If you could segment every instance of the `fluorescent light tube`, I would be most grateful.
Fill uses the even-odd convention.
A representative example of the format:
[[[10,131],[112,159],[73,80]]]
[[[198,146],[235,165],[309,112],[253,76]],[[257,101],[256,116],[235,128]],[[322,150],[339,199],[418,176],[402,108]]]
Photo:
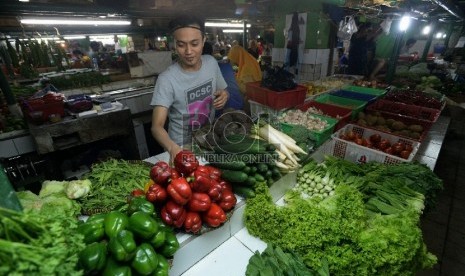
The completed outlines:
[[[241,29],[223,29],[223,33],[243,33],[243,30]]]
[[[44,19],[33,18],[29,19],[22,19],[19,21],[23,24],[44,25],[101,25],[99,26],[106,25],[130,25],[132,21],[126,20],[103,20],[81,19]]]
[[[242,23],[234,23],[216,22],[206,22],[205,25],[207,27],[226,27],[237,28],[241,28],[245,25]],[[249,28],[251,27],[251,24],[246,24],[246,27]]]

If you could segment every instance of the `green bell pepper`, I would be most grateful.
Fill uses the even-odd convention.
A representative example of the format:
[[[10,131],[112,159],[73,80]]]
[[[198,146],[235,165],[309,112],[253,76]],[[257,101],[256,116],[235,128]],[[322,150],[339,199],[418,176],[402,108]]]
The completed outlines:
[[[132,271],[130,267],[125,265],[120,264],[117,262],[112,258],[108,258],[107,263],[103,272],[103,276],[130,276],[132,275]]]
[[[103,242],[94,242],[89,245],[81,251],[80,251],[78,255],[79,263],[80,267],[83,269],[85,273],[96,273],[100,271],[105,267],[107,255],[107,244]]]
[[[150,215],[146,213],[139,211],[134,213],[129,217],[129,226],[128,224],[129,230],[130,230],[137,236],[144,239],[149,239],[158,232],[158,224],[154,218]]]
[[[115,237],[111,238],[110,239],[108,246],[109,251],[112,255],[117,261],[128,261],[132,258],[137,247],[136,242],[134,238],[133,233],[127,230],[122,230],[117,233]]]
[[[167,258],[172,257],[179,248],[179,243],[174,233],[173,232],[168,230],[169,231],[166,231],[165,243],[164,244],[159,251],[159,253],[160,253]]]
[[[162,255],[160,254],[158,254],[158,261],[159,261],[158,265],[156,269],[155,275],[158,276],[168,276],[169,274],[169,270],[170,266],[167,259]]]
[[[163,229],[161,229],[159,228],[157,233],[149,240],[149,242],[154,248],[158,248],[162,246],[165,242],[166,236],[166,231]]]
[[[154,272],[158,266],[159,263],[158,256],[150,244],[146,243],[142,243],[136,250],[136,254],[131,263],[132,268],[138,273],[144,275],[148,275]]]
[[[83,223],[78,226],[78,232],[84,236],[84,242],[87,244],[100,241],[104,238],[105,234],[104,225],[104,221],[106,214],[95,214],[97,215],[90,216],[87,220],[87,221]]]
[[[136,197],[132,198],[129,204],[127,212],[128,212],[128,215],[132,215],[134,213],[138,211],[141,211],[150,215],[152,215],[155,211],[154,205],[150,202],[144,197]]]
[[[110,238],[115,237],[118,232],[124,229],[128,226],[129,220],[127,215],[120,211],[112,211],[106,215],[104,222],[104,227],[106,235]]]

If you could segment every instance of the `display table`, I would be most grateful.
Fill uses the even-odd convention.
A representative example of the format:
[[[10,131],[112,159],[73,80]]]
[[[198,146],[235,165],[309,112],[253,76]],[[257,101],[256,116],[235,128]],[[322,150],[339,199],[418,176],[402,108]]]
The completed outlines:
[[[267,247],[266,243],[255,237],[250,235],[245,227],[243,217],[245,206],[245,202],[242,197],[238,196],[238,201],[231,219],[225,223],[222,227],[202,235],[198,236],[187,234],[176,234],[181,246],[174,256],[173,266],[170,271],[170,275],[197,276],[234,275],[245,275],[246,268],[250,258],[256,251],[261,252]],[[429,168],[434,169],[443,142],[451,119],[442,115],[429,131],[428,135],[422,143],[416,155],[415,160],[426,164]],[[270,191],[274,201],[279,205],[283,203],[283,195],[296,181],[296,173],[291,173],[286,175],[272,185]],[[317,160],[323,160],[325,154],[325,150],[332,141],[330,140],[318,148],[311,156]],[[151,163],[169,160],[169,154],[165,153],[144,160]]]

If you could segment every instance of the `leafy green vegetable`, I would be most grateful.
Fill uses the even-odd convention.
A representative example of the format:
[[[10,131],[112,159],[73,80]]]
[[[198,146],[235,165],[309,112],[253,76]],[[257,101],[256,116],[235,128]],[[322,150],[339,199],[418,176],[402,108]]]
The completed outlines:
[[[249,264],[247,265],[246,276],[257,276],[261,275],[270,276],[276,276],[280,275],[285,276],[311,276],[316,275],[325,276],[329,276],[329,273],[326,260],[323,260],[321,267],[318,271],[311,271],[294,252],[284,252],[281,248],[277,246],[273,248],[273,246],[269,244],[265,250],[261,254],[257,251],[249,260]]]
[[[64,215],[61,212],[55,213],[28,212],[22,213],[0,208],[0,275],[82,275],[82,271],[77,270],[78,254],[85,246],[82,235],[78,234],[77,229],[78,222],[75,218]]]
[[[415,211],[406,211],[392,216],[377,215],[372,219],[366,215],[363,196],[355,186],[340,184],[335,191],[335,195],[322,200],[315,198],[305,200],[294,195],[287,198],[287,206],[278,206],[273,202],[267,186],[261,185],[256,188],[256,197],[248,199],[245,211],[245,224],[250,234],[258,237],[268,243],[280,247],[284,250],[295,252],[310,269],[318,269],[323,258],[327,258],[330,274],[336,275],[412,275],[420,269],[431,267],[435,262],[435,257],[426,252],[418,224],[419,214]]]

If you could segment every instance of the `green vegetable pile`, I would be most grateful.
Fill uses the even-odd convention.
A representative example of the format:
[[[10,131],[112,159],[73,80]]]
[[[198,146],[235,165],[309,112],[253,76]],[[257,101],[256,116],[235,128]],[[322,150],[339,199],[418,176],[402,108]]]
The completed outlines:
[[[272,248],[274,247],[272,245],[268,245],[266,249],[261,254],[257,251],[249,260],[246,272],[246,276],[292,276],[290,275],[299,276],[330,276],[326,260],[322,261],[322,265],[318,271],[313,271],[309,270],[297,255],[292,252],[285,252],[279,247]]]
[[[144,185],[148,182],[151,166],[144,163],[135,163],[124,160],[111,159],[103,162],[94,164],[91,171],[83,177],[90,180],[92,184],[91,190],[88,195],[78,200],[83,210],[83,214],[91,214],[111,211],[116,208],[125,204],[127,200],[127,196],[135,189],[144,189]]]
[[[40,212],[24,213],[13,211],[8,209],[0,208],[0,275],[82,275],[82,271],[77,270],[78,254],[84,247],[83,236],[77,233],[77,226],[78,222],[75,218],[64,215],[61,213],[57,213],[52,216]]]
[[[89,217],[87,221],[78,227],[78,231],[83,235],[86,246],[79,254],[79,267],[84,270],[85,275],[101,274],[106,275],[156,275],[160,276],[167,275],[170,267],[167,258],[172,258],[179,247],[178,241],[172,229],[168,227],[156,216],[154,206],[142,196],[132,198],[126,212],[118,211],[112,211],[106,214],[96,214]]]
[[[262,185],[256,189],[256,196],[248,199],[244,215],[246,227],[251,234],[274,246],[280,246],[283,250],[296,253],[310,269],[317,270],[323,258],[328,259],[329,270],[332,275],[413,275],[419,270],[432,267],[437,261],[436,257],[428,252],[424,244],[419,223],[423,202],[417,202],[419,198],[431,199],[441,185],[441,181],[428,169],[424,171],[425,166],[413,163],[394,165],[372,164],[358,165],[332,157],[327,157],[324,166],[337,184],[333,195],[325,198],[317,197],[303,199],[298,191],[290,190],[286,195],[286,206],[278,206],[274,203],[267,187]],[[412,202],[408,204],[403,204],[404,208],[388,215],[378,210],[367,211],[367,202],[376,195],[381,200],[380,191],[387,193],[387,190],[380,190],[380,186],[395,183],[390,187],[399,187],[401,179],[406,192],[398,195],[390,190],[389,199],[408,195]]]

